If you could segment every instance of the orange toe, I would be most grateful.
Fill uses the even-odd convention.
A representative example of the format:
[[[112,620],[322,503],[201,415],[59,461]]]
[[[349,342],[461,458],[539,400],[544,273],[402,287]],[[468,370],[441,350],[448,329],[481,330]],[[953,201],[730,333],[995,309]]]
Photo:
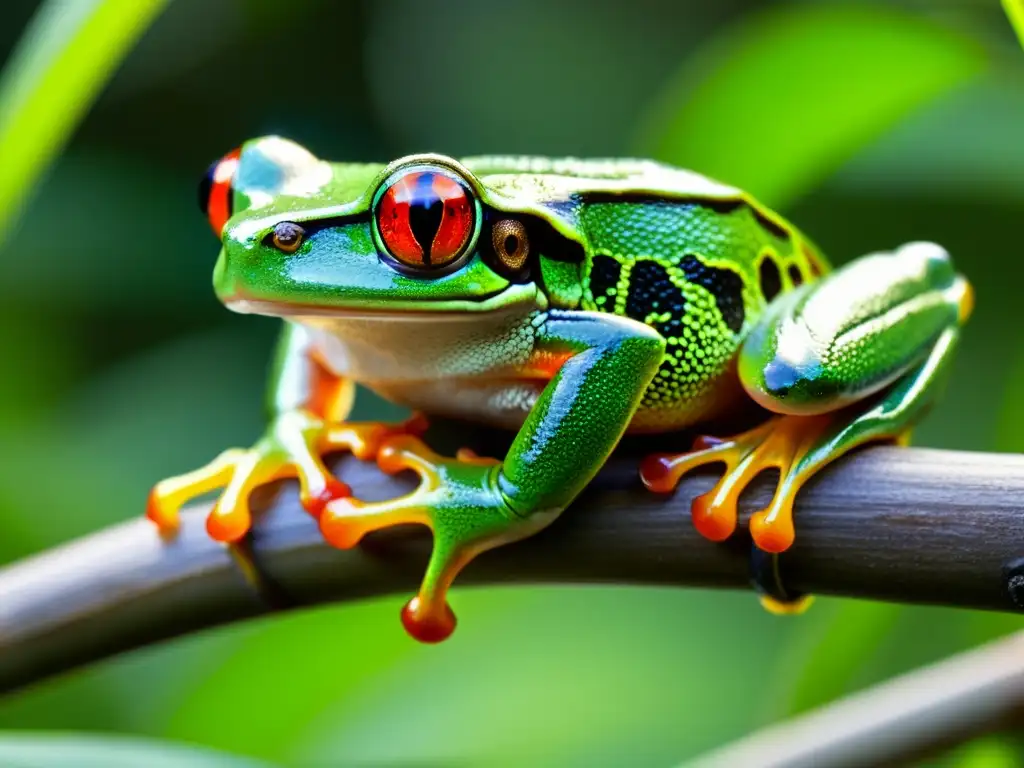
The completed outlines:
[[[324,509],[319,517],[321,533],[329,544],[340,549],[350,549],[356,546],[362,538],[364,532],[361,527],[354,522],[354,518],[359,514],[360,501],[346,497],[341,497],[330,502]]]
[[[788,516],[769,519],[766,512],[762,511],[752,516],[749,525],[750,534],[754,542],[761,550],[771,553],[782,553],[791,547],[795,539],[795,529],[790,515]]]
[[[247,534],[251,526],[251,518],[247,511],[238,509],[227,512],[219,512],[215,509],[208,517],[206,523],[207,532],[214,540],[225,543],[232,543],[240,540]]]
[[[402,609],[401,616],[402,624],[410,636],[422,643],[433,644],[446,640],[455,630],[457,621],[454,613],[445,601],[441,610],[428,610],[417,595],[411,599]]]
[[[715,542],[725,541],[732,535],[737,525],[737,518],[735,508],[727,508],[715,505],[714,501],[717,491],[717,487],[695,498],[691,505],[691,515],[694,526],[703,537]]]

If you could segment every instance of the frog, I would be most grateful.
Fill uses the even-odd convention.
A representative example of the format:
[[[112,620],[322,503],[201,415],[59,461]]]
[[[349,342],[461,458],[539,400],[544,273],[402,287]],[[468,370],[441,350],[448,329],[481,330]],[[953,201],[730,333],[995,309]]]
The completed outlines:
[[[231,546],[245,539],[254,521],[249,499],[254,489],[283,478],[298,479],[301,501],[329,545],[350,550],[369,533],[414,523],[431,529],[433,548],[418,591],[401,609],[402,624],[414,639],[433,644],[449,637],[457,624],[447,596],[459,571],[487,550],[528,538],[552,524],[594,478],[625,435],[684,436],[746,407],[761,415],[724,437],[706,435],[641,459],[638,474],[651,493],[673,494],[683,476],[705,465],[725,466],[714,488],[691,500],[691,522],[708,541],[723,542],[737,532],[739,495],[763,469],[780,472],[772,501],[746,524],[757,551],[779,556],[795,541],[794,500],[802,487],[832,461],[869,442],[903,442],[942,390],[973,302],[972,287],[940,245],[921,240],[860,256],[835,269],[801,230],[742,190],[698,173],[652,160],[413,154],[385,164],[327,162],[289,138],[266,136],[247,141],[211,165],[199,188],[199,204],[221,246],[212,277],[215,294],[230,311],[280,318],[282,327],[268,388],[269,427],[252,447],[228,449],[203,467],[156,483],[145,513],[165,534],[177,530],[182,505],[206,493],[220,492],[205,520],[210,537]],[[362,501],[325,466],[325,454],[344,450],[390,474],[412,470],[420,484],[406,495],[382,501]],[[490,458],[467,449],[441,456],[424,441],[424,427],[431,417],[459,420],[514,433],[505,456]],[[349,420],[357,384],[414,414],[398,424]]]

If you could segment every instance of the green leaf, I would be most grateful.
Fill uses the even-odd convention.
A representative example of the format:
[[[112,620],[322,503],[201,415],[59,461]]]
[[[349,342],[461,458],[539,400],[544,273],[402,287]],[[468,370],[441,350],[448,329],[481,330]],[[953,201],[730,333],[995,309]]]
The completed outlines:
[[[5,168],[0,176],[0,239],[4,236],[13,217],[33,185],[62,147],[117,65],[165,4],[166,0],[79,0],[73,3],[51,0],[41,7],[12,56],[0,82],[0,154]]]
[[[14,768],[137,768],[142,765],[148,768],[264,768],[271,768],[268,763],[184,745],[142,739],[65,733],[22,733],[8,732],[0,735],[0,764]]]
[[[1022,46],[1024,46],[1024,0],[1003,0],[1003,4],[1009,19],[1017,34]]]
[[[1009,739],[997,736],[990,736],[970,742],[956,750],[950,755],[946,764],[958,768],[1019,768],[1024,758],[1019,745],[1015,746]]]
[[[748,190],[774,206],[784,205],[815,186],[860,149],[919,107],[982,71],[986,63],[979,44],[917,16],[882,6],[850,6],[843,4],[805,4],[749,15],[686,61],[644,121],[640,142],[641,153],[694,169]]]
[[[1024,90],[1015,79],[987,76],[978,79],[905,120],[840,169],[830,181],[829,186],[862,198],[898,200],[900,205],[941,200],[1019,203],[1024,197],[1024,143],[1019,139],[1024,123]]]

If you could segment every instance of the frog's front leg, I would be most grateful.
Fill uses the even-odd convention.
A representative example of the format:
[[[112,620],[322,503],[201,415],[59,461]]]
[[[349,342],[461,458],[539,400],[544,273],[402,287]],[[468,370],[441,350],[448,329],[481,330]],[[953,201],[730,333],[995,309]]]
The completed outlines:
[[[388,473],[410,468],[421,476],[421,485],[412,494],[389,501],[366,503],[344,497],[328,504],[321,517],[321,530],[329,542],[343,548],[353,547],[366,533],[402,523],[418,523],[431,527],[434,541],[431,558],[418,594],[403,608],[402,620],[409,633],[423,642],[438,642],[454,630],[455,618],[445,599],[454,577],[473,557],[488,549],[529,536],[552,522],[595,475],[621,437],[657,369],[664,351],[664,340],[644,324],[606,314],[551,311],[531,325],[536,336],[535,350],[549,360],[563,361],[541,393],[502,463],[465,454],[454,459],[441,458],[414,437],[391,438],[382,448],[377,462]]]
[[[970,284],[955,272],[946,251],[931,243],[912,243],[890,253],[865,256],[812,285],[807,285],[785,296],[769,308],[743,344],[738,363],[741,382],[752,398],[777,416],[750,431],[728,439],[700,438],[690,454],[650,456],[642,465],[642,476],[649,489],[670,492],[685,473],[704,464],[725,463],[726,473],[714,489],[692,501],[692,515],[696,528],[710,540],[724,540],[736,529],[738,496],[763,468],[779,468],[781,475],[772,503],[752,517],[749,530],[758,548],[778,554],[794,542],[793,501],[798,489],[823,466],[867,441],[900,439],[932,401],[948,367],[963,323],[971,312],[972,302]]]
[[[207,519],[207,530],[215,540],[235,542],[245,535],[252,524],[248,498],[255,488],[278,479],[297,477],[300,483],[300,498],[305,509],[316,517],[330,500],[349,495],[349,488],[330,474],[320,457],[328,452],[345,448],[361,459],[374,459],[383,440],[396,433],[421,430],[425,425],[417,418],[393,427],[377,423],[345,423],[354,401],[354,384],[333,375],[317,362],[305,329],[287,322],[280,337],[269,393],[270,423],[263,437],[249,449],[229,449],[202,468],[160,481],[152,488],[146,514],[164,532],[176,531],[180,506],[196,497],[219,488],[224,488]]]

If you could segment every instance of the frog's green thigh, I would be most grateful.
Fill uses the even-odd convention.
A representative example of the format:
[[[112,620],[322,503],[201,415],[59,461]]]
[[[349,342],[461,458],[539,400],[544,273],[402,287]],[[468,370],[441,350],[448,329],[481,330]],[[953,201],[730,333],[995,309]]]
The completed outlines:
[[[781,476],[771,505],[751,517],[750,531],[756,545],[767,552],[783,552],[794,542],[793,499],[800,487],[822,467],[864,442],[900,438],[933,400],[947,370],[963,324],[971,310],[971,286],[956,273],[946,251],[931,243],[912,243],[892,253],[866,255],[823,279],[785,296],[768,309],[743,344],[738,363],[741,381],[750,396],[776,416],[750,431],[728,439],[700,438],[693,452],[677,456],[651,456],[642,467],[645,483],[655,491],[671,490],[683,474],[702,464],[725,463],[726,473],[714,489],[692,501],[694,525],[710,540],[724,540],[735,530],[737,499],[749,482],[764,468],[779,468]]]
[[[403,609],[402,620],[411,635],[427,643],[442,640],[453,631],[456,619],[446,603],[446,593],[456,575],[474,556],[494,547],[526,537],[548,525],[592,479],[623,434],[664,354],[664,340],[646,325],[609,314],[550,311],[535,322],[536,350],[564,360],[540,395],[503,462],[466,456],[454,459],[441,458],[412,436],[396,437],[383,445],[377,462],[388,473],[410,468],[422,477],[418,489],[407,496],[383,502],[366,503],[345,497],[329,503],[321,517],[321,529],[327,541],[344,549],[355,545],[366,533],[399,524],[420,523],[433,529],[433,552],[419,592]]]

